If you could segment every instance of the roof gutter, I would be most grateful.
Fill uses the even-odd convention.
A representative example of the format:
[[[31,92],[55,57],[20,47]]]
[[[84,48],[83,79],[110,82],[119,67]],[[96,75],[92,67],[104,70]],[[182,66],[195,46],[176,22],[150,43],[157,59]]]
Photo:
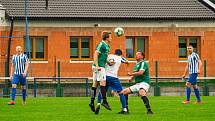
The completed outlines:
[[[199,2],[200,2],[206,6],[215,13],[215,4],[213,3],[209,0],[199,0]]]

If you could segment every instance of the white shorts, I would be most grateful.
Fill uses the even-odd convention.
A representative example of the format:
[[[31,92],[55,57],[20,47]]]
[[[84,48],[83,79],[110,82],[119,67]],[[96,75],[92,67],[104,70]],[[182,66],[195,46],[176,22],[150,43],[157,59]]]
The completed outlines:
[[[102,70],[98,71],[94,68],[92,68],[93,74],[93,81],[100,81],[98,82],[102,81],[106,81],[106,77],[105,68],[104,67],[100,67],[101,69]]]
[[[137,83],[134,85],[129,87],[132,92],[135,93],[139,92],[139,90],[143,88],[147,93],[150,87],[150,85],[148,83],[144,82],[139,82],[141,83]]]

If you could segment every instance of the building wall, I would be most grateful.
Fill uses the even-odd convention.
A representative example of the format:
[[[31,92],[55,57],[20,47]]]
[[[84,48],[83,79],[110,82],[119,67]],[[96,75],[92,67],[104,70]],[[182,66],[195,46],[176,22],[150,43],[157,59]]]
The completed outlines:
[[[215,76],[215,63],[214,59],[215,55],[213,52],[215,45],[215,27],[183,27],[171,26],[169,27],[124,27],[125,33],[123,37],[116,37],[113,35],[113,39],[111,45],[111,53],[113,53],[116,48],[121,48],[123,51],[123,55],[125,55],[125,36],[144,36],[148,36],[149,39],[148,44],[148,59],[150,71],[152,78],[155,74],[155,66],[154,62],[158,61],[159,76],[163,76],[178,77],[182,75],[186,64],[184,60],[180,60],[178,57],[178,36],[201,36],[201,52],[200,56],[202,60],[207,60],[207,76]],[[88,77],[92,76],[91,69],[92,60],[86,61],[70,61],[70,36],[93,36],[93,52],[96,46],[100,41],[101,37],[100,33],[104,30],[114,31],[114,27],[73,27],[46,27],[30,26],[29,31],[30,36],[48,36],[48,61],[32,61],[32,76],[43,76],[47,77],[52,76],[56,76],[58,71],[56,62],[60,60],[61,66],[61,76],[68,77]],[[7,43],[8,39],[2,37],[0,42],[1,50],[1,55],[0,76],[4,76],[4,65],[3,65],[7,55]],[[18,45],[24,45],[23,38],[13,38],[11,45],[11,54],[15,54],[15,47]],[[25,28],[16,24],[14,28],[13,36],[18,36],[23,37],[25,34]],[[122,76],[126,76],[125,65],[120,68],[119,75]],[[1,35],[7,35],[9,31],[9,28],[5,28]],[[132,67],[135,63],[135,61],[130,61],[130,70],[132,70]],[[203,70],[202,72],[200,76],[203,76]]]

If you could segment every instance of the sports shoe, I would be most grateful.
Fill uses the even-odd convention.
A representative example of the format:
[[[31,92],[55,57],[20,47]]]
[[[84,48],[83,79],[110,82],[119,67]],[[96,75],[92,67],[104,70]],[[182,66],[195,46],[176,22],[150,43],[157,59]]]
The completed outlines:
[[[101,105],[97,105],[97,106],[95,110],[95,114],[99,114],[100,106]]]
[[[10,101],[9,103],[8,101],[8,105],[15,105],[15,102],[14,101]]]
[[[118,112],[118,114],[129,114],[129,112],[127,111],[120,110],[122,111]]]
[[[106,109],[111,110],[111,108],[108,103],[109,102],[102,102],[102,107],[103,105]]]
[[[202,104],[202,102],[201,101],[197,101],[193,104]]]
[[[129,110],[128,105],[126,108],[128,113],[129,113]]]
[[[26,105],[26,101],[22,101],[22,105],[25,106]]]
[[[154,113],[151,111],[152,110],[148,111],[147,112],[148,115],[152,115]]]
[[[186,100],[182,101],[182,104],[189,104],[191,102],[189,101]]]
[[[90,103],[89,106],[90,107],[92,112],[95,112],[95,108],[94,103]]]

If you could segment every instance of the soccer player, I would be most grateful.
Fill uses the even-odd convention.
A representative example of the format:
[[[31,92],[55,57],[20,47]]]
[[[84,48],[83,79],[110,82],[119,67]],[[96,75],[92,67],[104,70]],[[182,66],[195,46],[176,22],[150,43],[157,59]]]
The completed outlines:
[[[198,55],[198,54],[193,51],[193,46],[191,45],[190,44],[187,48],[189,54],[188,59],[187,65],[186,65],[184,73],[182,77],[185,78],[186,75],[188,70],[189,70],[189,78],[187,82],[186,83],[186,100],[182,101],[182,104],[189,104],[190,102],[191,86],[192,84],[193,86],[193,87],[195,94],[197,100],[196,103],[201,103],[200,96],[197,84],[197,77],[200,72],[202,65],[202,63]]]
[[[128,61],[124,58],[120,55],[122,55],[122,51],[120,49],[116,49],[114,55],[112,54],[108,55],[108,65],[107,63],[105,68],[106,70],[106,89],[108,89],[110,87],[116,92],[118,93],[122,91],[122,86],[119,80],[118,75],[118,71],[121,64],[122,63],[128,64]],[[122,110],[118,113],[121,114],[128,114],[127,106],[126,104],[126,100],[124,94],[119,94],[121,103],[122,105]],[[101,100],[102,95],[98,95],[98,102],[95,112],[95,114],[98,114],[99,112]]]
[[[109,43],[110,43],[112,38],[111,37],[111,32],[104,31],[103,33],[102,31],[102,41],[97,45],[96,50],[94,54],[94,62],[92,66],[93,74],[93,83],[91,91],[91,100],[89,105],[92,111],[95,112],[94,99],[95,101],[96,91],[98,84],[100,84],[101,91],[103,100],[102,105],[109,110],[111,110],[111,109],[107,101],[106,94],[106,79],[105,66],[107,59],[108,54],[110,50],[110,48]]]
[[[22,49],[21,46],[17,46],[16,49],[17,54],[15,55],[13,55],[12,59],[12,63],[10,77],[12,81],[12,98],[10,102],[8,102],[8,105],[13,105],[16,103],[14,102],[15,98],[17,85],[20,81],[20,83],[22,86],[22,97],[23,99],[22,104],[25,105],[26,103],[26,78],[29,65],[29,61],[27,57],[28,56],[22,53]]]
[[[147,114],[153,114],[150,107],[149,101],[146,95],[150,87],[150,79],[148,65],[144,60],[145,56],[143,52],[138,52],[137,51],[136,56],[137,63],[134,68],[133,73],[128,72],[128,74],[130,77],[129,82],[130,82],[134,79],[136,84],[125,89],[123,89],[120,93],[127,95],[125,94],[135,93],[139,93],[140,96],[144,103],[147,110]]]

